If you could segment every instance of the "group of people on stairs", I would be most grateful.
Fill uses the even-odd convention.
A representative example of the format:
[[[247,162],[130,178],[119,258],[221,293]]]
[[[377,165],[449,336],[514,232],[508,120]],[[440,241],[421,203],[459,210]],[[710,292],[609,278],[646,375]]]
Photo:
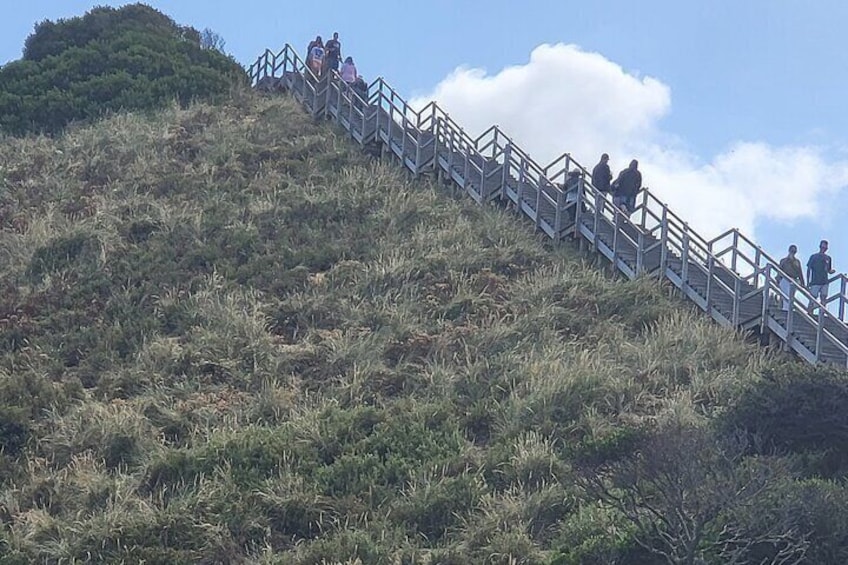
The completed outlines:
[[[831,257],[827,255],[828,241],[821,240],[818,252],[811,255],[807,263],[806,282],[800,260],[796,257],[797,245],[790,245],[787,256],[780,260],[779,267],[787,276],[777,277],[781,289],[783,310],[788,311],[790,307],[789,297],[792,281],[807,289],[815,299],[824,304],[827,298],[830,275],[834,274]],[[638,169],[638,162],[635,158],[626,169],[622,170],[614,182],[609,165],[609,155],[604,153],[592,171],[591,180],[595,188],[602,193],[612,193],[614,205],[630,216],[635,210],[636,197],[642,186],[642,176]],[[810,301],[808,311],[811,315],[815,309],[815,301]],[[572,171],[576,175],[580,175],[579,171]]]
[[[351,56],[346,57],[340,67],[342,56],[341,44],[338,32],[334,32],[332,38],[325,43],[320,35],[310,42],[307,49],[306,64],[317,80],[325,76],[334,78],[336,74],[362,98],[367,99],[367,84],[363,77],[359,75],[355,62]]]
[[[778,278],[783,298],[783,309],[788,310],[790,306],[788,299],[792,281],[808,289],[813,296],[823,304],[827,298],[829,276],[834,273],[831,258],[827,255],[828,241],[821,240],[819,252],[811,256],[807,262],[806,283],[800,260],[796,257],[797,245],[790,245],[787,256],[779,262],[779,268],[787,275]],[[338,31],[324,44],[320,35],[308,44],[306,65],[317,79],[329,74],[332,80],[335,73],[363,99],[368,99],[367,84],[359,74],[352,57],[348,56],[340,66],[342,54]],[[620,172],[614,181],[609,164],[609,154],[603,153],[598,164],[592,169],[591,182],[600,193],[612,195],[614,205],[629,216],[635,211],[637,195],[642,188],[642,176],[636,159],[631,160],[630,164]],[[580,170],[574,170],[569,173],[565,186],[567,190],[567,202],[576,201]],[[808,310],[811,315],[815,308],[815,302],[811,301]]]
[[[824,305],[828,295],[830,275],[834,274],[831,257],[827,253],[829,245],[827,240],[822,240],[819,245],[819,251],[809,257],[806,267],[806,283],[800,260],[796,257],[797,245],[789,245],[787,256],[781,259],[779,263],[780,268],[786,276],[779,276],[778,280],[782,295],[782,309],[787,312],[790,308],[790,294],[792,282],[808,289],[813,297]],[[815,301],[809,301],[808,312],[812,315],[815,308]]]
[[[621,171],[614,182],[609,165],[609,154],[603,153],[599,162],[594,168],[592,174],[592,183],[599,192],[612,194],[614,205],[630,216],[636,209],[636,198],[642,187],[642,176],[638,168],[638,161],[634,158],[626,169]]]

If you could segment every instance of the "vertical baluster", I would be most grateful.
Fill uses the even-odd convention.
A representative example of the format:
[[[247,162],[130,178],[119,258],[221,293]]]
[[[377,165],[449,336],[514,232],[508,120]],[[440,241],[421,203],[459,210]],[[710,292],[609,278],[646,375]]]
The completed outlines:
[[[666,276],[667,272],[668,252],[668,212],[667,208],[664,204],[662,207],[661,224],[661,236],[660,241],[661,245],[660,250],[660,262],[661,278]]]
[[[711,297],[713,282],[715,275],[715,271],[714,256],[710,253],[707,259],[707,266],[708,270],[707,277],[705,294],[706,298],[705,302],[706,306],[705,310],[708,314],[712,314],[712,304]]]
[[[603,194],[599,192],[595,192],[595,197],[594,212],[592,220],[592,248],[594,252],[598,252],[599,232],[598,234],[601,219],[605,210],[606,200]]]
[[[636,261],[635,269],[637,276],[643,272],[644,258],[644,249],[645,245],[644,232],[639,229],[637,238]]]
[[[560,239],[561,221],[561,216],[563,204],[563,190],[557,190],[556,195],[556,207],[554,223],[554,238],[557,243]]]
[[[541,183],[541,179],[537,175],[536,184],[536,197],[535,204],[536,226],[538,229],[541,224],[542,217],[541,212],[542,192],[543,188]]]
[[[734,280],[734,283],[732,309],[732,325],[735,327],[739,326],[741,302],[741,280],[737,276]]]
[[[577,191],[575,203],[574,222],[571,228],[574,237],[580,237],[580,232],[579,228],[582,217],[584,204],[584,200],[586,197],[585,193],[584,178],[581,176],[578,180],[577,187]],[[578,241],[582,242],[582,238]]]
[[[797,287],[794,283],[790,287],[788,298],[789,307],[787,311],[786,328],[786,339],[785,341],[787,348],[792,349],[794,337],[795,309],[795,295]]]
[[[612,242],[612,263],[614,268],[618,268],[618,237],[620,232],[622,213],[617,208],[614,212],[614,226]]]
[[[500,198],[505,201],[507,198],[507,193],[511,162],[511,145],[508,141],[504,147],[503,154],[504,164],[503,164],[501,184],[501,194]]]
[[[738,273],[737,262],[739,239],[739,234],[738,230],[734,229],[733,232],[733,243],[732,260],[731,258],[732,266],[732,270]]]

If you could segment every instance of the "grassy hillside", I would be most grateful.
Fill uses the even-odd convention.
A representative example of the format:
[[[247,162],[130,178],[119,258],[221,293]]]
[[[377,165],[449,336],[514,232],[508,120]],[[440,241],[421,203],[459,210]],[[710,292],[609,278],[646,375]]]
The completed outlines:
[[[195,563],[654,563],[675,543],[717,563],[738,546],[756,559],[779,555],[782,536],[816,563],[836,562],[848,537],[840,403],[848,397],[843,375],[800,366],[713,325],[654,280],[621,281],[606,275],[568,245],[555,247],[533,236],[526,224],[508,212],[453,198],[439,185],[410,180],[392,164],[369,160],[330,126],[315,123],[290,100],[246,96],[227,105],[169,109],[152,118],[124,115],[52,138],[2,139],[0,149],[0,563],[64,562]],[[704,526],[694,542],[661,515],[679,498],[680,511]],[[680,478],[677,499],[655,477],[664,474]]]

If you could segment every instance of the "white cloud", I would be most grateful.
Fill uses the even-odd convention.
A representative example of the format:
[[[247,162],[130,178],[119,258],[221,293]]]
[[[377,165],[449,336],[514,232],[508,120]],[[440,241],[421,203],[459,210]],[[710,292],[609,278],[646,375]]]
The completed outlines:
[[[788,146],[776,147],[760,142],[737,142],[720,154],[704,160],[692,155],[678,139],[661,129],[661,122],[671,109],[671,89],[656,78],[635,76],[599,54],[586,52],[573,45],[544,45],[535,48],[527,64],[506,68],[491,76],[481,69],[458,68],[434,88],[433,92],[415,99],[412,104],[419,107],[434,99],[474,137],[496,123],[543,166],[567,150],[584,166],[592,168],[602,151],[610,153],[615,174],[634,157],[638,158],[646,185],[704,236],[710,237],[736,226],[751,237],[758,220],[788,221],[813,218],[823,213],[823,202],[848,183],[848,162],[829,162],[820,148]]]

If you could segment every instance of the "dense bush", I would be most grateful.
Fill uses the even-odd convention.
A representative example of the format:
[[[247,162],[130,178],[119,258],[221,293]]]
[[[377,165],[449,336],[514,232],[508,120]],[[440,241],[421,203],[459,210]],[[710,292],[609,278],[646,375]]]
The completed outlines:
[[[805,472],[814,476],[843,479],[848,474],[848,379],[844,372],[824,367],[786,366],[766,373],[765,378],[750,383],[721,422],[728,430],[739,429],[749,436],[752,450],[762,454],[792,454],[802,465]]]
[[[236,63],[217,50],[203,47],[200,33],[192,28],[180,26],[157,10],[143,4],[132,4],[121,8],[97,7],[83,16],[55,22],[44,21],[36,25],[34,33],[27,39],[22,59],[0,67],[0,129],[14,135],[32,131],[56,132],[72,121],[93,119],[109,111],[156,108],[175,99],[184,104],[195,98],[213,98],[228,93],[233,84],[244,81],[244,74]]]

